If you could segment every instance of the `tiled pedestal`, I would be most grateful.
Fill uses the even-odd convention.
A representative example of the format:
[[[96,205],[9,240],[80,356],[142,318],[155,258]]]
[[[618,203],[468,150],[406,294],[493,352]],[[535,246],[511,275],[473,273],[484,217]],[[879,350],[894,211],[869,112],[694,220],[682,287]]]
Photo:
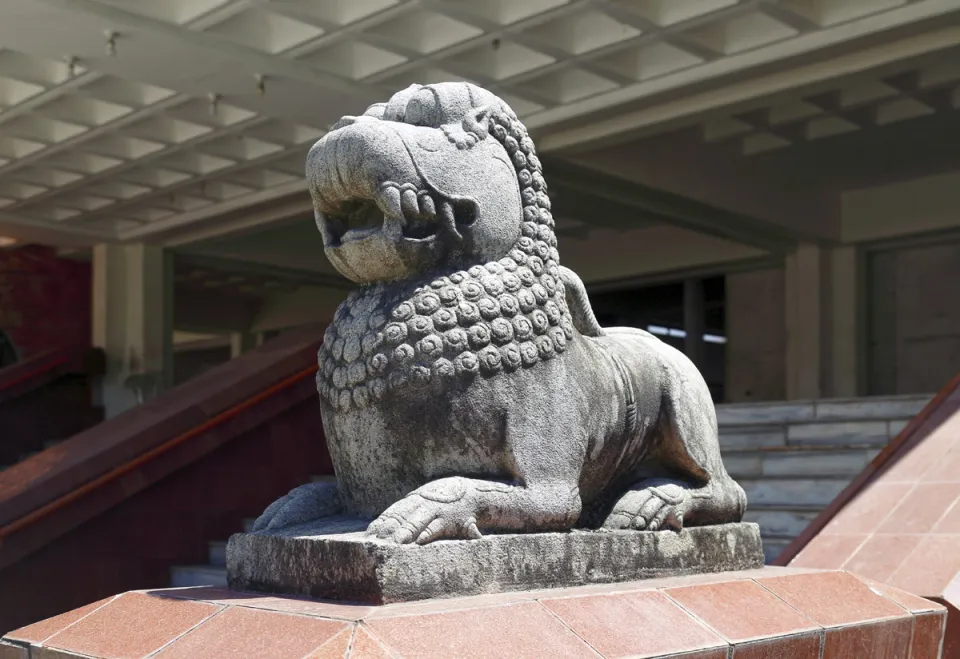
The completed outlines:
[[[673,657],[689,659],[931,659],[940,657],[945,619],[943,606],[845,573],[778,568],[760,570],[609,585],[510,593],[377,606],[316,601],[237,592],[213,587],[126,593],[7,634],[0,643],[0,659],[64,659],[68,657],[188,659],[247,657],[262,659],[294,659],[422,657],[442,659],[572,657]]]

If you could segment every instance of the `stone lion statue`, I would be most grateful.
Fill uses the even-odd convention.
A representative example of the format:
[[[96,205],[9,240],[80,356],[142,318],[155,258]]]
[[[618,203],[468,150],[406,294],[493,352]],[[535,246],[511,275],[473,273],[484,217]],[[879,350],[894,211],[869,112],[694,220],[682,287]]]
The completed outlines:
[[[580,279],[560,263],[547,187],[533,141],[508,104],[486,90],[462,82],[411,86],[356,117],[344,117],[312,147],[307,159],[307,176],[327,257],[342,274],[359,285],[338,309],[319,353],[318,385],[325,433],[338,483],[312,483],[298,488],[267,507],[253,531],[277,529],[344,514],[369,520],[369,536],[398,543],[426,543],[439,539],[471,539],[489,533],[565,531],[573,528],[659,530],[741,521],[746,495],[727,473],[721,459],[714,405],[702,376],[684,355],[644,330],[599,327]]]

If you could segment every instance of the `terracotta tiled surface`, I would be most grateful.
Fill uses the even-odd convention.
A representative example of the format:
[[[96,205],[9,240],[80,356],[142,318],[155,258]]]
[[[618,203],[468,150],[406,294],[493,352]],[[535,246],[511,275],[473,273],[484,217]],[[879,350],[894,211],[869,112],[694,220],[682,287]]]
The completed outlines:
[[[235,592],[220,588],[175,589],[122,595],[98,608],[88,607],[32,627],[33,633],[4,638],[0,659],[28,659],[25,648],[30,647],[29,659],[61,659],[80,656],[104,659],[251,657],[273,659],[539,658],[776,659],[820,659],[821,646],[829,652],[822,657],[849,659],[927,659],[943,637],[945,607],[889,586],[866,581],[846,573],[769,568],[745,573],[493,595],[373,607]],[[62,630],[43,640],[48,630]]]
[[[65,613],[13,631],[7,634],[5,638],[33,643],[40,643],[60,632],[114,599],[110,597],[81,607]]]
[[[573,658],[597,657],[587,644],[537,601],[517,604],[411,617],[380,618],[368,622],[370,630],[392,651],[399,656],[447,659],[451,657],[500,656],[519,659],[563,656]]]
[[[728,641],[736,643],[773,636],[782,636],[818,629],[818,625],[766,589],[753,581],[723,583],[699,587],[695,586],[665,590],[666,594],[719,633]]]
[[[542,604],[605,657],[654,656],[718,647],[727,645],[720,636],[692,617],[662,592],[648,591],[625,594],[543,600]]]
[[[827,630],[821,659],[901,659],[909,656],[913,622],[909,617],[907,619],[845,627]]]
[[[927,605],[917,596],[950,602],[944,595],[953,580],[960,579],[960,375],[934,401],[899,445],[893,447],[864,471],[849,492],[838,498],[846,504],[833,506],[811,524],[811,530],[788,550],[791,566],[843,570],[884,583],[894,588],[873,584],[873,588],[898,605],[918,615],[911,637],[912,657],[937,656],[933,649],[944,614],[923,615]],[[825,657],[838,656],[859,646],[862,634],[873,635],[870,627],[828,631]],[[955,651],[949,640],[944,649],[960,656],[960,616],[953,611],[946,617],[945,638],[959,640]],[[894,657],[889,648],[903,648],[903,634],[890,632],[883,647],[861,656]],[[824,623],[822,608],[818,622]]]
[[[176,601],[139,593],[127,593],[113,600],[47,640],[43,645],[106,659],[139,659],[156,651],[220,611],[222,607],[207,603]]]
[[[915,616],[912,638],[910,646],[910,659],[922,659],[926,657],[938,657],[945,633],[946,619],[943,615],[935,614],[928,614]]]
[[[757,581],[781,599],[820,625],[829,627],[904,616],[904,609],[892,601],[874,592],[867,584],[850,574],[839,572],[824,572],[810,575],[763,578]]]
[[[819,659],[822,641],[820,633],[808,633],[784,638],[778,638],[736,645],[731,659]]]
[[[156,655],[157,659],[194,659],[247,656],[262,659],[284,659],[288,657],[303,657],[350,627],[349,623],[242,607],[231,607],[174,642]]]

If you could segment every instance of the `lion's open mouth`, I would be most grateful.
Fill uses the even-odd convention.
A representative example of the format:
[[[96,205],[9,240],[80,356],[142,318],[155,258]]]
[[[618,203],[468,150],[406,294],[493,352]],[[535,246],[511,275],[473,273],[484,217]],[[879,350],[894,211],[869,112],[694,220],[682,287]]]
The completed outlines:
[[[471,223],[475,217],[476,209],[472,203],[448,199],[437,193],[419,191],[409,185],[384,184],[373,199],[347,199],[335,204],[333,212],[317,213],[317,218],[327,247],[336,247],[346,243],[365,239],[381,232],[391,238],[421,241],[432,239],[446,223],[451,227],[457,223]]]

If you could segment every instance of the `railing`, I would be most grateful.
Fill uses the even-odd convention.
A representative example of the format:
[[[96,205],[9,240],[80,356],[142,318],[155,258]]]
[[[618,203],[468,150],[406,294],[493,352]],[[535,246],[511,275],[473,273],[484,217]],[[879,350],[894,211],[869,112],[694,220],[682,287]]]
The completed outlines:
[[[0,403],[42,386],[64,375],[71,374],[81,374],[91,376],[102,375],[105,370],[105,356],[102,350],[85,346],[65,346],[44,352],[20,362],[0,369]]]
[[[248,429],[316,393],[313,377],[321,332],[312,327],[279,338],[72,438],[0,473],[0,569],[8,565],[188,463],[194,461]],[[62,355],[44,363],[62,365]]]

